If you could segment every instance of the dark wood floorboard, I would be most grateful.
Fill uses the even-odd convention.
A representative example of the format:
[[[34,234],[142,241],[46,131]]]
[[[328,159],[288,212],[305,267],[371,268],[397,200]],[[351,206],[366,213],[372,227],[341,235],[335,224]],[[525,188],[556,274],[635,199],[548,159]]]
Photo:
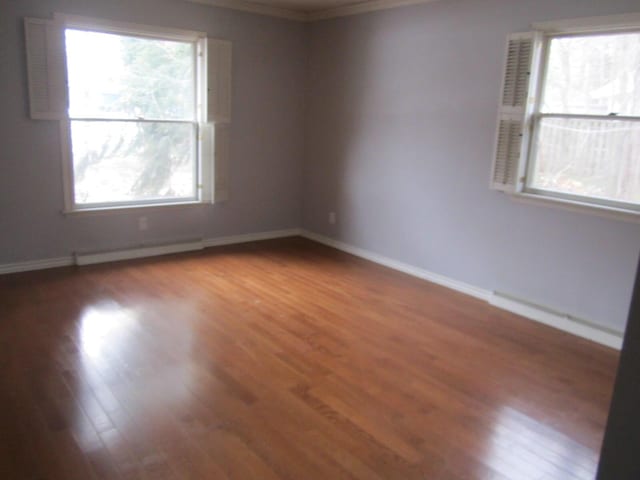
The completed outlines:
[[[618,357],[617,352],[505,312],[470,297],[299,238],[294,238],[209,249],[202,252],[102,265],[0,276],[0,478],[15,480],[271,479],[588,480],[594,478]]]

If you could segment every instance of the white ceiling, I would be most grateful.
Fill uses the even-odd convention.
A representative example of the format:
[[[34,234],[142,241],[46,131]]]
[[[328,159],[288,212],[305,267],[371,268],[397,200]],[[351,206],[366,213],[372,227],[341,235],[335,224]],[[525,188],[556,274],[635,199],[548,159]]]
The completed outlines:
[[[260,14],[287,18],[302,21],[310,21],[355,14],[378,10],[398,7],[408,5],[431,2],[437,0],[185,0],[192,2],[251,12]]]

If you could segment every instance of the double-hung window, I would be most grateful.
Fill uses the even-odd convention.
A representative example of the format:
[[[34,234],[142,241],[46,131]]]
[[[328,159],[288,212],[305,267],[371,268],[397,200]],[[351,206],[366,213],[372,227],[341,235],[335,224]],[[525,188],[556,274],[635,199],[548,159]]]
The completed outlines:
[[[100,21],[68,16],[57,16],[54,21],[26,19],[26,30],[32,118],[59,119],[60,124],[65,190],[65,209],[75,211],[207,202],[222,198],[225,189],[228,133],[230,114],[230,46],[228,42],[207,39],[203,33]]]
[[[197,40],[171,40],[67,28],[65,32],[66,58],[68,78],[70,137],[72,146],[74,203],[79,206],[100,206],[171,201],[196,201],[198,197],[197,139],[198,135],[197,88]]]
[[[640,214],[640,26],[598,24],[597,20],[589,20],[589,27],[578,22],[568,23],[566,28],[551,28],[534,33],[511,35],[508,41],[507,58],[492,178],[492,188],[519,195],[635,214]]]

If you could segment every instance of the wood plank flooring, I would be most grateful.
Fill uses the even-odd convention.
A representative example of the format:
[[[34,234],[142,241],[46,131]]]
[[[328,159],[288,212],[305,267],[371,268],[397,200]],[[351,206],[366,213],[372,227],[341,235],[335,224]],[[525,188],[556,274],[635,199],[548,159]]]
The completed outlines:
[[[617,360],[614,351],[493,308],[486,303],[299,238],[210,249],[203,252],[80,268],[74,267],[0,277],[0,478],[13,480],[266,479],[588,480],[594,478]]]

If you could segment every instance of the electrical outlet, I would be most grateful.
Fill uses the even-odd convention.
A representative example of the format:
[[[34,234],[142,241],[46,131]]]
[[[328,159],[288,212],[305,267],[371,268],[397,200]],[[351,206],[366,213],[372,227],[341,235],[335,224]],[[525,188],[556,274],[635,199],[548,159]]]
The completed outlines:
[[[330,211],[328,220],[331,225],[332,223],[332,225],[336,223],[336,214],[335,212],[331,212]]]
[[[138,218],[138,228],[140,231],[144,231],[148,229],[148,220],[146,216],[142,216]]]

